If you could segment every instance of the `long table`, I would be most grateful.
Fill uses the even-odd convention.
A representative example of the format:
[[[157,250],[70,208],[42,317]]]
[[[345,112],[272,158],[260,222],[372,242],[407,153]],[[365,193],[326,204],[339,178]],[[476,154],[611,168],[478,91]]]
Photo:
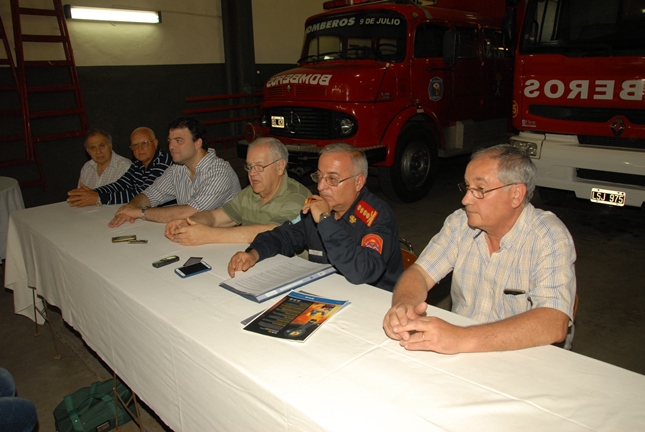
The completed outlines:
[[[48,302],[60,308],[63,318],[80,333],[87,344],[175,431],[308,431],[385,430],[450,431],[479,430],[512,431],[617,431],[642,430],[645,426],[645,376],[551,346],[499,353],[444,355],[428,352],[408,352],[384,335],[381,322],[391,300],[390,293],[365,285],[352,285],[336,274],[307,285],[306,290],[327,297],[350,300],[351,304],[333,317],[304,343],[280,340],[244,331],[240,321],[269,306],[274,301],[258,304],[217,286],[227,277],[226,266],[231,255],[246,245],[179,246],[163,237],[163,224],[140,221],[111,230],[106,225],[117,208],[110,206],[76,209],[60,203],[13,212],[10,218],[5,286],[14,290],[15,312],[32,317],[32,286]],[[201,256],[214,268],[209,272],[182,280],[173,273],[175,264],[158,269],[151,267],[152,261],[175,253],[182,263],[191,256]],[[431,306],[427,312],[459,325],[472,324],[468,319]],[[148,244],[113,244],[110,237],[129,234],[149,240]]]

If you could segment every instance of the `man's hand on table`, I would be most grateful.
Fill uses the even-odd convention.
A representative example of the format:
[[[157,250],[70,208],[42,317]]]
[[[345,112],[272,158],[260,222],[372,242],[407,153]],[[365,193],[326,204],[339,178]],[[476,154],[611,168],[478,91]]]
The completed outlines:
[[[134,206],[130,204],[127,204],[120,207],[115,214],[114,218],[108,223],[108,227],[117,227],[121,225],[127,221],[132,223],[136,220],[141,217],[141,208]]]
[[[259,259],[259,256],[256,250],[252,250],[249,252],[239,252],[234,255],[231,259],[228,266],[228,272],[230,277],[234,278],[236,271],[246,271],[255,265]]]
[[[194,221],[190,218],[178,220],[167,223],[165,230],[165,236],[172,241],[176,242],[184,246],[194,246],[204,244],[206,243],[205,239],[207,238],[210,227],[206,225]]]
[[[425,316],[428,305],[424,301],[415,306],[408,304],[398,304],[391,307],[384,317],[383,326],[387,336],[395,340],[406,340],[410,339],[410,333],[403,329],[412,320]]]
[[[406,325],[401,324],[395,325],[392,329],[397,333],[407,333],[410,337],[400,341],[400,345],[408,350],[416,350],[431,351],[444,354],[455,354],[464,351],[461,342],[466,342],[466,328],[453,325],[437,317],[431,316],[425,316],[414,319],[408,320]]]
[[[99,196],[97,192],[81,183],[79,187],[68,192],[68,197],[67,201],[71,207],[75,207],[92,206],[97,205]]]

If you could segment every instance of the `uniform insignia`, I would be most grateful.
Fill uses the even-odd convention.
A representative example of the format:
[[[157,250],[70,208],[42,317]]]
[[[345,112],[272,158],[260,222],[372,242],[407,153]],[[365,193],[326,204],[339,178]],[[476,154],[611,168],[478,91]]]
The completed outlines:
[[[375,234],[366,234],[361,241],[361,246],[370,248],[376,251],[380,254],[382,254],[383,248],[383,241],[381,237]]]
[[[355,216],[354,215],[350,215],[349,220],[350,223],[352,224],[356,223],[356,219],[357,220]]]
[[[370,228],[374,222],[377,218],[378,212],[375,210],[368,204],[362,199],[357,205],[354,212],[358,217],[360,219]]]

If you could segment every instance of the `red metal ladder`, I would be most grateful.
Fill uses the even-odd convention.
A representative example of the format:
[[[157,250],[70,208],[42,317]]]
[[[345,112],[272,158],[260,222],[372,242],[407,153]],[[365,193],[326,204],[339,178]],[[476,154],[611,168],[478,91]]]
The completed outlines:
[[[28,124],[25,120],[27,116],[26,106],[24,102],[25,97],[18,72],[14,63],[4,25],[0,16],[0,37],[4,55],[0,56],[0,94],[2,95],[0,107],[0,144],[3,156],[0,160],[0,167],[9,167],[30,164],[36,164],[38,180],[20,183],[21,185],[42,184],[43,174],[39,159],[35,153]]]
[[[53,0],[53,9],[24,8],[20,6],[20,0],[11,0],[12,17],[14,34],[17,68],[26,113],[25,120],[32,144],[34,158],[37,158],[36,143],[84,136],[88,128],[87,118],[74,58],[61,0]],[[48,29],[56,34],[42,34],[26,33],[22,28]]]

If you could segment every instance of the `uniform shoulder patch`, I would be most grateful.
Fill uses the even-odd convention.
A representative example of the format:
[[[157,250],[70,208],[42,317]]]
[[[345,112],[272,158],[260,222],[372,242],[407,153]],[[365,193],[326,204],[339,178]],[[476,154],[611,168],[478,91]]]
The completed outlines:
[[[381,237],[375,234],[366,234],[361,241],[361,246],[370,248],[376,251],[380,254],[382,254],[383,248],[383,241]]]
[[[363,200],[361,200],[357,205],[354,210],[354,211],[358,218],[364,222],[370,228],[378,216],[378,211],[374,210],[370,205]]]

